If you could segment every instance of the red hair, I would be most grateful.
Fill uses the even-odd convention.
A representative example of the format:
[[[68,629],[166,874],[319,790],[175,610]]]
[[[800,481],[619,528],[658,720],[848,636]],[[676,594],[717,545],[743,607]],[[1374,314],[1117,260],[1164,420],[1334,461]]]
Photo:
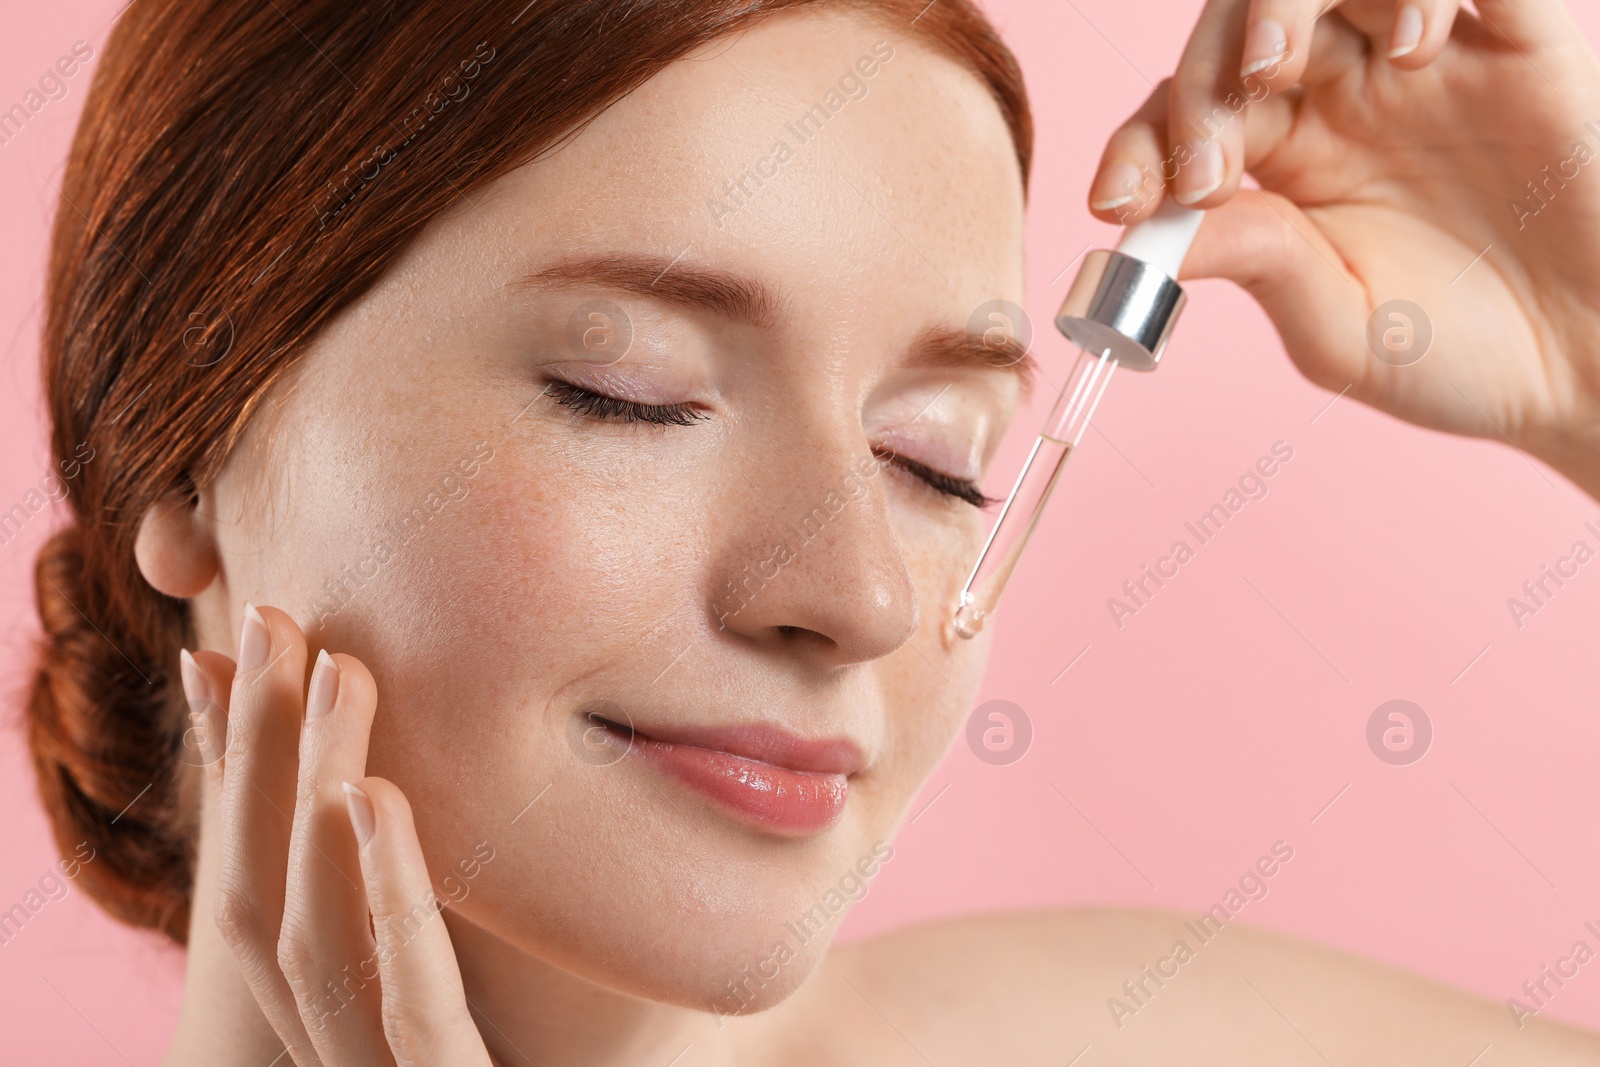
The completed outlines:
[[[73,520],[45,543],[36,565],[36,596],[44,634],[27,706],[28,735],[43,798],[63,854],[86,842],[96,851],[77,879],[115,917],[186,941],[197,813],[183,756],[187,717],[176,668],[179,647],[191,640],[187,604],[151,589],[134,563],[133,545],[141,515],[161,496],[208,484],[258,405],[324,323],[367,291],[424,225],[452,202],[550,150],[669,63],[775,12],[822,4],[860,10],[961,62],[988,85],[1010,130],[1026,187],[1032,144],[1031,121],[1018,63],[971,0],[480,0],[467,4],[405,0],[377,5],[325,0],[240,4],[233,0],[140,0],[115,25],[76,132],[54,221],[42,348],[53,460],[70,462],[92,448],[69,497]]]

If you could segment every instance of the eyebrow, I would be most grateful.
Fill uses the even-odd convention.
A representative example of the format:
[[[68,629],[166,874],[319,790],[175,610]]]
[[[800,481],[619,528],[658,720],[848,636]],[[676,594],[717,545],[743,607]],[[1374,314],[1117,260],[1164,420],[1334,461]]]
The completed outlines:
[[[912,343],[910,364],[914,366],[937,368],[991,368],[1011,371],[1017,376],[1024,399],[1030,395],[1038,369],[1038,362],[1024,343],[1009,335],[999,342],[986,339],[986,335],[955,327],[929,327]]]
[[[512,282],[510,289],[541,292],[584,287],[606,288],[651,298],[682,308],[710,312],[729,320],[770,330],[780,322],[786,303],[776,292],[756,279],[729,271],[679,263],[680,256],[673,258],[644,254],[612,254],[564,259],[540,268]],[[995,340],[962,328],[933,326],[922,331],[909,347],[909,365],[936,368],[989,368],[1010,370],[1018,377],[1025,397],[1030,391],[1039,366],[1024,344],[1013,337]]]

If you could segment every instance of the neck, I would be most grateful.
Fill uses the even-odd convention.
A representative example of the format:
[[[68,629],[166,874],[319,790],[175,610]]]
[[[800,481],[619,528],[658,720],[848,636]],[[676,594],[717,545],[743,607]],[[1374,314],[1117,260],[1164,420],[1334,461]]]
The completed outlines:
[[[782,1014],[782,1009],[747,1018],[735,1018],[674,1006],[605,989],[549,962],[533,957],[479,926],[447,911],[447,922],[475,1020],[496,1060],[506,1065],[579,1062],[604,1067],[645,1063],[674,1064],[687,1048],[694,1049],[695,1063],[719,1066],[763,1061],[756,1046]]]

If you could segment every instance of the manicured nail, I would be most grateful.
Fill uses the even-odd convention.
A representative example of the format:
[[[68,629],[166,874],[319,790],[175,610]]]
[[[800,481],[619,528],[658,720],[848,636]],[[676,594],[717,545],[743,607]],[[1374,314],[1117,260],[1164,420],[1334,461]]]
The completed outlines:
[[[1139,168],[1126,160],[1116,160],[1106,166],[1091,194],[1091,209],[1097,211],[1112,210],[1133,200],[1144,176]]]
[[[1224,174],[1224,161],[1221,145],[1215,139],[1192,144],[1192,154],[1189,162],[1181,167],[1175,181],[1175,199],[1182,205],[1194,204],[1208,196],[1222,185]]]
[[[1418,5],[1408,3],[1401,7],[1395,21],[1388,58],[1398,58],[1415,50],[1420,44],[1424,31],[1424,14]]]
[[[375,817],[369,795],[352,783],[345,781],[342,785],[345,795],[350,819],[359,847],[365,847],[372,837],[375,829]]]
[[[319,651],[309,686],[305,716],[308,722],[331,712],[336,702],[339,686],[340,670],[325,649]]]
[[[1288,45],[1286,31],[1280,23],[1271,19],[1262,19],[1249,29],[1244,46],[1241,76],[1248,76],[1279,62],[1287,51]]]
[[[247,602],[245,607],[236,669],[241,672],[250,672],[260,667],[266,662],[270,649],[270,635],[264,620],[255,607]]]
[[[203,672],[187,649],[180,649],[180,674],[182,685],[187,702],[192,706],[208,702],[210,698],[209,685]]]

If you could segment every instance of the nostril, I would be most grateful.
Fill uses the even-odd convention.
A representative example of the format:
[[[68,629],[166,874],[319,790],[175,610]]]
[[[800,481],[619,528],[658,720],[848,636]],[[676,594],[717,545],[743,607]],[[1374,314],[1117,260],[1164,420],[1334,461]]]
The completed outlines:
[[[786,638],[802,638],[811,637],[827,645],[837,644],[828,635],[819,630],[799,625],[781,624],[773,627],[774,631],[779,635]]]

